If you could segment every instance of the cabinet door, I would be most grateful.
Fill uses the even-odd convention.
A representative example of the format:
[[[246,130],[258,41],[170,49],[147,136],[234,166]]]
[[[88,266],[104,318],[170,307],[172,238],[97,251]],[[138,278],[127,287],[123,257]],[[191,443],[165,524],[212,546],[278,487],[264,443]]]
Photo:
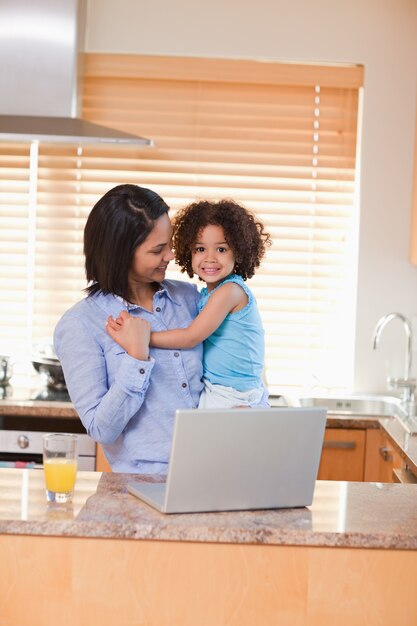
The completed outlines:
[[[364,481],[387,482],[394,482],[393,470],[402,468],[404,464],[403,459],[394,447],[384,432],[378,429],[370,429],[367,431]]]
[[[364,477],[365,447],[365,443],[366,437],[365,430],[355,429],[346,429],[326,428],[322,454],[319,468],[318,479],[325,480],[363,481]]]

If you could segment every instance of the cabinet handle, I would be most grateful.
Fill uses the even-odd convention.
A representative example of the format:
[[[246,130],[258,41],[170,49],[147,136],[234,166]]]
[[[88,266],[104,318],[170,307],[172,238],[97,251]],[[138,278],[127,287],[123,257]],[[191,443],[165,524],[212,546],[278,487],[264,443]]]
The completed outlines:
[[[384,461],[388,462],[393,460],[393,457],[391,449],[387,447],[380,447],[379,450],[380,455]]]
[[[325,448],[338,449],[355,449],[356,447],[356,442],[352,441],[324,441],[323,447]]]

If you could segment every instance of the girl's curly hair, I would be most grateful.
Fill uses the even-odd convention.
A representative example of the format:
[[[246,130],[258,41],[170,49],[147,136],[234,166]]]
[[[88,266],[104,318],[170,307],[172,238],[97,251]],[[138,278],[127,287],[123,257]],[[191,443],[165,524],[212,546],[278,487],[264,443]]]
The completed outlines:
[[[173,221],[174,230],[173,245],[176,260],[182,271],[193,277],[194,273],[192,267],[192,249],[202,229],[209,225],[215,225],[223,228],[225,238],[235,257],[234,273],[238,274],[245,280],[252,277],[259,266],[266,250],[266,246],[272,245],[270,235],[264,231],[264,226],[252,213],[232,200],[223,199],[217,202],[201,201],[193,203],[178,211]]]

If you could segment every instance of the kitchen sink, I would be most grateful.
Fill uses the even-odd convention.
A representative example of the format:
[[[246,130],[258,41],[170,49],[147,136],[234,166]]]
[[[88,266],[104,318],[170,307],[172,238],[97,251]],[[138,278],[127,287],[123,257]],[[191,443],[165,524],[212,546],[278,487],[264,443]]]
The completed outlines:
[[[388,417],[397,418],[407,432],[412,435],[417,435],[417,422],[416,407],[414,406],[413,413],[408,414],[402,402],[398,397],[385,395],[369,394],[356,394],[351,396],[342,396],[328,397],[320,396],[304,397],[295,399],[282,396],[270,396],[269,399],[271,406],[313,407],[318,406],[327,407],[328,413],[330,415],[361,419],[383,417]]]
[[[333,397],[308,397],[299,399],[300,406],[326,406],[329,413],[335,414],[368,417],[372,417],[376,416],[381,417],[400,417],[405,418],[406,414],[402,406],[399,398],[391,396],[365,395],[353,395],[355,396]]]
[[[392,396],[365,394],[357,394],[350,396],[325,397],[321,396],[315,397],[305,397],[297,399],[288,399],[282,396],[274,397],[269,398],[271,406],[300,406],[307,407],[322,406],[327,407],[329,413],[339,415],[358,417],[393,417],[406,418],[406,414],[399,398]]]

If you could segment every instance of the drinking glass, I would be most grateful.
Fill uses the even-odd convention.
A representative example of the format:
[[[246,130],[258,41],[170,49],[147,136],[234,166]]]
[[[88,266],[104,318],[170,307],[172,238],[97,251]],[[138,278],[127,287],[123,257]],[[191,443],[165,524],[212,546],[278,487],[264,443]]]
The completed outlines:
[[[59,433],[51,433],[43,436],[43,462],[45,478],[46,492],[46,497],[49,502],[63,503],[72,501],[77,471],[77,435],[73,434]]]

